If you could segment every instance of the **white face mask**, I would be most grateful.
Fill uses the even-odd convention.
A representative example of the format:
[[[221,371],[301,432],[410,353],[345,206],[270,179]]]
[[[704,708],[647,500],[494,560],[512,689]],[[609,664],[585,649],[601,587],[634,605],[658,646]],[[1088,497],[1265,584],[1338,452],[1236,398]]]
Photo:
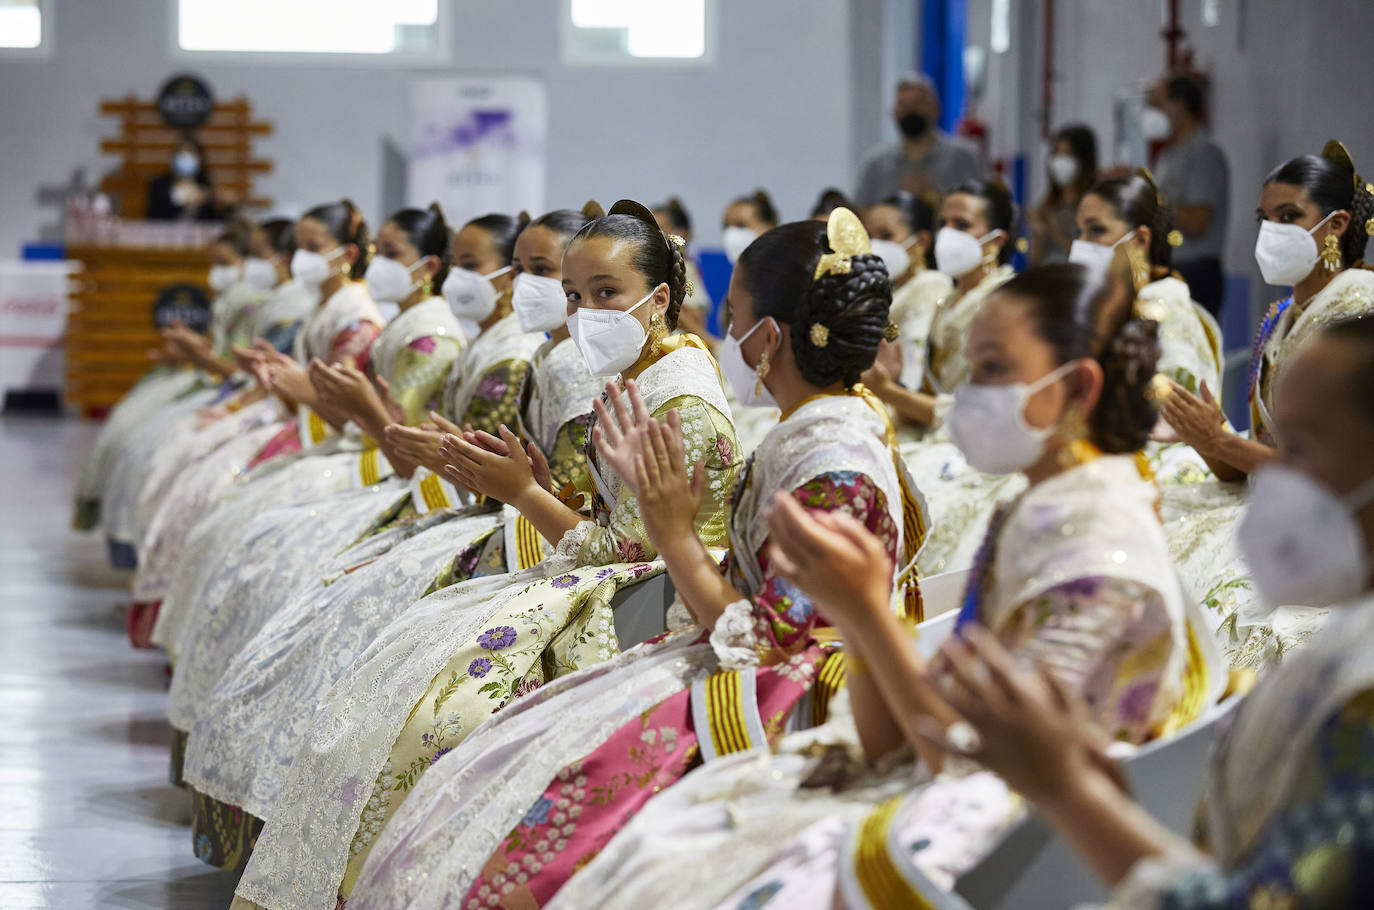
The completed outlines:
[[[318,291],[322,283],[329,279],[333,273],[332,261],[342,254],[343,247],[338,247],[327,256],[299,248],[293,255],[290,269],[293,276],[307,289]]]
[[[1313,233],[1335,214],[1334,210],[1310,230],[1304,229],[1299,225],[1280,223],[1266,220],[1261,222],[1255,248],[1255,257],[1265,282],[1270,285],[1291,286],[1306,277],[1316,265],[1319,257],[1317,245]]]
[[[933,246],[937,269],[949,276],[957,279],[977,268],[988,258],[981,247],[983,243],[1003,232],[998,228],[979,238],[960,230],[946,226],[939,229]]]
[[[1058,186],[1063,187],[1069,185],[1079,177],[1079,162],[1073,155],[1065,153],[1058,153],[1050,156],[1047,163],[1048,172],[1053,182]]]
[[[371,298],[378,303],[398,303],[408,297],[418,283],[413,280],[413,272],[423,264],[425,258],[419,258],[413,266],[408,267],[386,256],[375,255],[369,265],[364,275]]]
[[[1024,409],[1028,401],[1035,393],[1066,376],[1079,361],[1070,361],[1035,382],[998,385],[982,385],[969,382],[955,389],[953,405],[945,418],[953,442],[961,450],[970,466],[987,474],[1008,474],[1028,468],[1041,457],[1045,442],[1054,431],[1054,425],[1036,429],[1025,422]]]
[[[742,344],[766,322],[773,322],[776,330],[778,324],[771,316],[757,322],[739,340],[727,333],[722,343],[719,363],[723,376],[730,386],[740,404],[747,407],[776,407],[776,401],[758,375],[756,368],[748,366],[742,353]]]
[[[647,336],[646,328],[632,314],[654,295],[652,291],[627,310],[579,308],[567,317],[569,331],[591,374],[597,376],[615,375],[632,365],[640,358]]]
[[[1353,514],[1374,499],[1374,476],[1343,497],[1300,471],[1278,463],[1258,470],[1237,534],[1237,543],[1263,599],[1272,607],[1291,605],[1325,607],[1349,600],[1362,591],[1369,573],[1368,545]]]
[[[251,286],[258,290],[264,291],[269,290],[277,285],[278,279],[275,263],[271,260],[257,257],[251,257],[244,261],[243,278]]]
[[[200,168],[199,159],[195,153],[188,151],[181,151],[176,154],[172,161],[172,170],[177,176],[186,178],[195,176]]]
[[[1116,242],[1108,245],[1080,239],[1076,239],[1072,242],[1068,256],[1068,262],[1082,265],[1100,276],[1106,274],[1112,261],[1116,247],[1125,242],[1135,235],[1136,231],[1131,230]]]
[[[750,229],[737,226],[727,226],[722,233],[722,247],[729,262],[734,265],[748,246],[757,238],[757,234]]]
[[[214,265],[210,268],[207,280],[208,285],[217,293],[222,293],[238,281],[242,274],[241,266],[227,265]]]
[[[1169,137],[1172,131],[1172,127],[1166,114],[1158,108],[1151,106],[1146,106],[1141,112],[1138,122],[1143,138],[1150,142],[1161,141]]]
[[[904,244],[889,240],[877,239],[871,240],[872,252],[883,260],[890,278],[894,280],[904,274],[910,266],[911,260],[907,249],[915,242],[913,238]]]
[[[567,310],[567,296],[559,279],[524,272],[516,276],[513,285],[512,305],[524,332],[553,332],[568,321]]]
[[[489,317],[495,308],[499,295],[491,280],[510,271],[512,267],[508,266],[484,275],[475,271],[454,266],[450,271],[442,286],[442,292],[456,317],[479,323]]]

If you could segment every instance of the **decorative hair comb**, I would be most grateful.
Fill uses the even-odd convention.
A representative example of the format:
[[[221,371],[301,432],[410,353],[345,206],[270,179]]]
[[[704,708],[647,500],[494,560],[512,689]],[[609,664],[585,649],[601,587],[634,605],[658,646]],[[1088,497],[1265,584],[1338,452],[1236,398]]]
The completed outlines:
[[[858,216],[848,208],[838,207],[829,214],[827,225],[827,240],[832,252],[821,255],[812,278],[817,279],[826,274],[849,274],[853,257],[871,253],[872,249],[869,237]]]

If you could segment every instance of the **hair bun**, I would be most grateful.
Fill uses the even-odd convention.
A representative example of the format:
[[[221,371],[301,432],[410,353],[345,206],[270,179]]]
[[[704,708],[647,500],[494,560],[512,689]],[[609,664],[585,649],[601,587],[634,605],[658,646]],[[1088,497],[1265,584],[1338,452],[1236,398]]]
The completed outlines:
[[[594,200],[588,200],[581,209],[581,213],[589,219],[594,219],[604,217],[606,213],[605,209],[598,203]]]
[[[1095,412],[1095,434],[1097,443],[1104,451],[1120,453],[1137,451],[1144,446],[1158,418],[1157,408],[1148,394],[1150,384],[1157,371],[1160,349],[1157,322],[1132,316],[1114,334],[1100,359],[1104,377],[1101,398]]]
[[[854,385],[873,364],[887,329],[892,290],[891,282],[882,259],[870,252],[852,257],[848,273],[828,272],[816,279],[801,300],[795,321],[791,323],[791,344],[802,376],[813,385],[827,387],[838,382],[847,387]]]

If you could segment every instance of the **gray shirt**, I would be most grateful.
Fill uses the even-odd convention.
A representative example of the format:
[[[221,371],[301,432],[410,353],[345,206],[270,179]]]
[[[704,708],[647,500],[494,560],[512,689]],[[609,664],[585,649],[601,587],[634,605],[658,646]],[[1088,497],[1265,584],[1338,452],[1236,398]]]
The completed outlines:
[[[958,184],[982,176],[973,151],[965,145],[936,130],[933,143],[923,159],[914,161],[907,156],[901,143],[880,149],[868,157],[861,169],[855,201],[860,206],[874,205],[903,188],[922,195],[931,190],[941,193]]]
[[[1158,184],[1168,203],[1176,207],[1180,205],[1204,205],[1211,208],[1212,215],[1205,231],[1198,235],[1184,235],[1184,242],[1173,254],[1174,262],[1187,263],[1221,258],[1224,247],[1224,238],[1229,209],[1229,168],[1224,153],[1203,129],[1198,128],[1184,140],[1161,151],[1154,169]]]

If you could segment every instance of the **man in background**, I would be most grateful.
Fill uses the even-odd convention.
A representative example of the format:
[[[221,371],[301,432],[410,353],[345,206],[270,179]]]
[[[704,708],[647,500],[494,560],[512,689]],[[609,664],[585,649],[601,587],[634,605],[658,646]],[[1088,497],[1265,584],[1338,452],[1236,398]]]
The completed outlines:
[[[1224,286],[1221,260],[1229,205],[1229,168],[1225,155],[1204,126],[1203,88],[1191,77],[1181,75],[1161,80],[1151,90],[1150,105],[1142,116],[1142,130],[1147,140],[1167,142],[1154,164],[1157,183],[1168,202],[1174,207],[1175,223],[1184,241],[1173,253],[1173,265],[1187,283],[1194,299],[1215,315],[1219,315]]]
[[[910,74],[899,80],[892,115],[901,135],[899,143],[879,149],[866,160],[861,169],[855,202],[864,207],[876,204],[899,190],[910,192],[926,200],[958,184],[981,176],[975,154],[969,147],[937,129],[942,108],[933,84],[925,75]]]

